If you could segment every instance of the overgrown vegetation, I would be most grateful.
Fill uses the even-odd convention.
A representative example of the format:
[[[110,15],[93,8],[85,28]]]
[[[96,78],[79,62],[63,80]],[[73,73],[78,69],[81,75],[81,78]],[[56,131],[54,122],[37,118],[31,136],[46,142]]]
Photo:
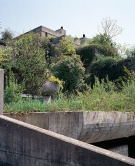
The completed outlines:
[[[86,68],[90,65],[88,64],[91,64],[94,57],[96,53],[99,53],[104,55],[105,57],[108,56],[114,57],[118,55],[117,50],[109,45],[93,44],[89,44],[91,45],[83,46],[81,47],[76,49],[76,53],[81,56],[81,59],[83,63],[85,68]]]
[[[62,39],[60,41],[60,46],[57,48],[60,54],[63,55],[70,55],[71,57],[72,54],[76,54],[73,43],[73,41],[66,39],[68,38],[62,37]]]
[[[40,94],[40,89],[44,82],[47,80],[49,71],[48,71],[45,55],[46,49],[45,51],[46,42],[39,37],[39,35],[35,34],[29,34],[22,36],[19,40],[10,42],[10,46],[7,52],[11,57],[11,59],[9,65],[10,67],[15,73],[18,78],[19,82],[22,82],[24,79],[25,81],[25,93],[33,95],[37,95]]]
[[[71,56],[63,55],[59,57],[58,56],[57,62],[53,63],[52,63],[50,67],[54,75],[59,78],[59,79],[64,81],[64,86],[63,84],[64,90],[65,91],[69,91],[69,92],[77,90],[81,85],[82,81],[83,83],[83,78],[82,80],[85,71],[79,55],[73,55]]]
[[[9,60],[4,50],[0,49],[0,68],[2,68],[2,63],[4,63],[8,61]]]
[[[6,42],[0,39],[0,45],[6,46]]]
[[[135,67],[135,58],[131,58],[118,60],[111,57],[105,57],[107,58],[102,58],[93,63],[91,67],[91,71],[90,82],[94,83],[93,82],[94,80],[94,76],[98,77],[101,81],[101,79],[105,79],[108,75],[109,80],[117,82],[117,81],[119,82],[121,78],[127,79],[127,74],[124,68],[124,66],[130,70],[131,72]]]
[[[120,34],[122,29],[116,26],[113,29],[108,29],[108,32],[97,35],[90,40],[88,45],[80,47],[75,49],[72,41],[64,37],[62,37],[59,44],[56,49],[54,45],[52,46],[50,41],[54,39],[43,39],[37,34],[33,34],[33,33],[20,36],[18,39],[1,41],[6,41],[6,49],[0,51],[0,67],[5,69],[5,84],[4,103],[5,101],[4,110],[5,112],[32,111],[76,111],[80,110],[101,111],[135,111],[135,80],[133,70],[135,70],[134,48],[125,51],[129,58],[122,58],[119,54],[119,46],[112,40],[113,36]],[[29,94],[34,98],[34,95],[42,97],[41,94],[41,88],[44,82],[49,81],[59,83],[61,87],[61,91],[54,95],[52,102],[43,104],[41,99],[30,99],[31,98],[22,99],[21,95],[22,93]],[[116,22],[106,19],[103,25],[103,30],[107,29],[108,23],[116,25]],[[53,51],[50,49],[53,48]]]
[[[22,98],[21,96],[23,91],[24,85],[24,81],[22,84],[18,84],[16,78],[15,80],[15,75],[11,70],[9,73],[9,77],[7,78],[6,76],[6,80],[4,94],[4,102],[7,104],[12,103],[12,104],[17,102],[21,100]]]
[[[21,100],[15,104],[11,103],[7,105],[6,103],[4,107],[4,112],[17,112],[21,110],[22,111],[30,111],[28,110],[35,111],[43,111],[47,112],[54,111],[101,111],[135,111],[135,106],[134,108],[135,102],[135,79],[130,79],[129,81],[125,82],[122,83],[122,90],[118,92],[114,83],[110,81],[104,82],[104,80],[103,79],[101,84],[98,79],[96,77],[96,81],[94,86],[92,90],[91,87],[87,87],[87,90],[82,93],[83,92],[78,92],[77,95],[73,94],[68,98],[67,99],[67,94],[63,93],[60,93],[55,96],[53,102],[49,103],[42,104],[42,101],[29,99]]]

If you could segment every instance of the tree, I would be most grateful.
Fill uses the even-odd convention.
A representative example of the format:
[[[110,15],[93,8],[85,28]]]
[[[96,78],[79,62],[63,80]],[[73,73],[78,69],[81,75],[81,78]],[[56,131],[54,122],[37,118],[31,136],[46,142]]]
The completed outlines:
[[[85,67],[84,69],[83,64],[81,60],[79,55],[73,55],[69,56],[65,55],[61,55],[63,56],[58,57],[58,61],[56,63],[52,63],[50,66],[51,70],[52,70],[53,74],[61,80],[64,81],[64,90],[68,90],[68,92],[74,91],[80,88],[80,87],[83,82],[83,76],[85,72]]]
[[[25,92],[32,95],[37,95],[40,93],[40,89],[47,78],[47,72],[48,74],[47,66],[45,58],[45,51],[42,47],[42,40],[39,36],[38,34],[26,34],[28,35],[23,35],[19,40],[11,42],[8,53],[9,54],[12,56],[11,65],[12,69],[14,68],[18,77],[24,80],[25,80]]]
[[[123,29],[121,27],[117,26],[117,20],[113,20],[110,18],[103,18],[103,21],[101,23],[101,28],[99,30],[100,33],[103,34],[104,34],[111,39],[116,36],[120,34],[121,34]]]
[[[1,32],[2,35],[1,39],[5,41],[7,41],[12,40],[14,35],[13,36],[13,32],[9,29],[5,29],[5,31]]]
[[[60,39],[60,44],[59,48],[56,48],[59,50],[60,54],[69,55],[75,54],[76,53],[74,47],[73,42],[72,41],[67,39],[68,38],[62,37],[61,41]]]
[[[89,44],[95,44],[106,45],[110,45],[111,46],[113,42],[109,37],[104,34],[99,34],[97,35],[91,39],[90,38]]]

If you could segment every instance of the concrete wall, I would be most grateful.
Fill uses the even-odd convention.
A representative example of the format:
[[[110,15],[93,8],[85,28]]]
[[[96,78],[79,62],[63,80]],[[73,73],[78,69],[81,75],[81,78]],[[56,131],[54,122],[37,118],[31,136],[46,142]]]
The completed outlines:
[[[0,115],[4,114],[3,113],[3,96],[4,82],[4,70],[0,69]]]
[[[55,31],[56,32],[60,33],[62,35],[66,35],[66,30],[62,29],[64,28],[62,26],[61,28]]]
[[[113,152],[121,154],[125,156],[128,156],[128,145],[122,145],[108,149],[109,150]]]
[[[97,143],[93,143],[92,145],[102,148],[112,151],[116,153],[123,154],[121,155],[128,156],[134,158],[135,158],[135,154],[134,156],[130,154],[133,152],[134,154],[134,149],[131,149],[129,145],[132,139],[132,137],[127,137],[129,138],[123,138],[117,139],[106,141],[99,142]],[[133,147],[135,143],[132,143],[132,145]],[[134,139],[135,141],[135,137],[134,135]]]
[[[0,165],[3,166],[60,166],[128,166],[135,165],[135,160],[103,149],[73,139],[56,133],[27,124],[2,115],[0,117]]]
[[[135,122],[134,115],[133,113],[111,112],[103,112],[97,111],[99,112],[93,111],[94,112],[86,111],[82,111],[78,112],[64,112],[42,113],[32,113],[28,115],[14,114],[4,114],[4,115],[17,119],[21,120],[33,125],[52,131],[72,138],[88,143],[92,143],[110,140],[127,137],[135,135]]]
[[[65,35],[66,34],[66,30],[62,29],[57,30],[55,31],[50,29],[43,26],[40,26],[36,28],[32,30],[30,30],[33,31],[35,33],[39,33],[41,37],[44,37],[42,38],[47,37],[58,37],[62,35]],[[24,33],[26,34],[30,32],[30,31],[29,32]]]

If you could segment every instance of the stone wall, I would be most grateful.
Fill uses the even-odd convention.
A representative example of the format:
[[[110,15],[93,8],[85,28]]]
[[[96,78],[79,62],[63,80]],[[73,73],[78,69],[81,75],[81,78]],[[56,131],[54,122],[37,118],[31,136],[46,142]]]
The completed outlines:
[[[58,37],[62,35],[65,35],[66,33],[67,32],[63,29],[60,29],[55,31],[50,29],[43,26],[40,26],[32,30],[33,32],[38,33],[40,32],[40,36],[43,37]]]
[[[128,156],[128,145],[122,145],[108,149],[109,150],[113,152],[121,154],[125,156]]]

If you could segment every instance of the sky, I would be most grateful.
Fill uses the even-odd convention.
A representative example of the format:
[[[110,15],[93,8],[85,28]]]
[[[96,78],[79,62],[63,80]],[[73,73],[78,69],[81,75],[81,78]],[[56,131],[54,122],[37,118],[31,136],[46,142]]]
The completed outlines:
[[[74,37],[80,37],[84,34],[89,38],[93,37],[97,34],[99,34],[98,25],[100,28],[103,18],[107,18],[109,17],[113,20],[117,20],[117,25],[124,29],[123,30],[122,33],[115,38],[114,37],[114,41],[123,45],[125,44],[135,45],[135,0],[0,0],[0,28],[1,26],[0,32],[4,31],[5,29],[9,29],[13,32],[15,36],[19,35],[35,28],[42,25],[53,30],[56,30],[63,26],[67,33],[67,35],[70,35]]]

